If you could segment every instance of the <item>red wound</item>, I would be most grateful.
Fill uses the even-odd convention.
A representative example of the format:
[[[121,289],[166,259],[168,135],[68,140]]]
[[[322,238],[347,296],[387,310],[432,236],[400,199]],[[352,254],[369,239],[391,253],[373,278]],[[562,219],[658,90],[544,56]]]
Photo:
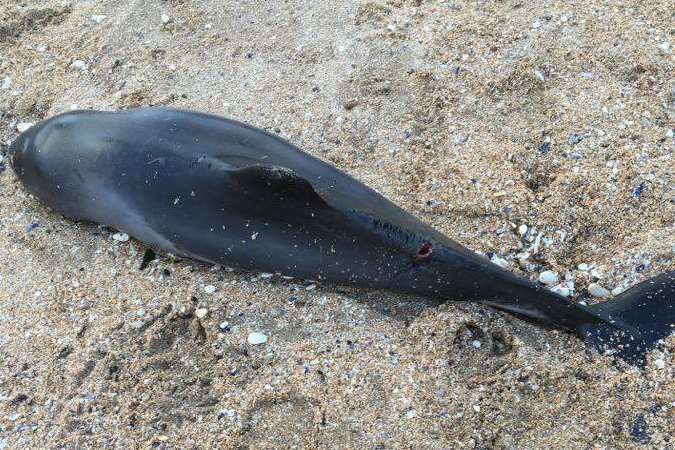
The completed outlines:
[[[415,256],[416,260],[419,262],[428,260],[431,256],[433,249],[432,245],[429,243],[424,243],[418,250]]]

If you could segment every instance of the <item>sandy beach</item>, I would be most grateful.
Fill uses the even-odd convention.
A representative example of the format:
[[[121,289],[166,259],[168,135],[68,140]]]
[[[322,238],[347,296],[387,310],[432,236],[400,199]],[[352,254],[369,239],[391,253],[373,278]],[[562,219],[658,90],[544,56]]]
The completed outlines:
[[[243,121],[278,135],[355,177],[456,241],[533,280],[552,270],[572,301],[600,302],[651,276],[675,268],[675,13],[669,0],[613,2],[408,0],[347,1],[115,0],[0,0],[0,150],[4,151],[23,128],[70,109],[114,110],[156,105],[203,111]],[[146,247],[138,241],[114,239],[115,229],[65,219],[28,194],[4,159],[0,171],[0,449],[158,448],[289,449],[614,449],[675,448],[675,335],[639,370],[588,349],[574,335],[532,324],[482,305],[459,302],[438,303],[413,296],[296,280],[208,265],[163,254],[140,270]]]

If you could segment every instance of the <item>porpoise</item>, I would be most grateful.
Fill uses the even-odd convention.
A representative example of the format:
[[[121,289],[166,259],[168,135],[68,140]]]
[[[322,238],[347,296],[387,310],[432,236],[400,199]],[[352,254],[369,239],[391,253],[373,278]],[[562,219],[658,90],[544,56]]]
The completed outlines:
[[[675,272],[667,272],[647,280],[608,301],[588,307],[504,269],[431,228],[359,181],[274,135],[239,122],[207,114],[162,108],[148,108],[117,112],[73,111],[53,117],[20,134],[8,150],[10,164],[26,189],[56,211],[70,218],[111,226],[161,250],[207,262],[316,280],[403,292],[445,300],[475,301],[542,323],[573,331],[596,349],[619,356],[633,365],[644,365],[646,353],[675,331]]]

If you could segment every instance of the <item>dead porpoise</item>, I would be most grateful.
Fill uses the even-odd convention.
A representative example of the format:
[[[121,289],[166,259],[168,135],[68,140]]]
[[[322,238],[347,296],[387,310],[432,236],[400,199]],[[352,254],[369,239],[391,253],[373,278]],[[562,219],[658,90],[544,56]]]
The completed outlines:
[[[426,225],[358,181],[278,137],[241,123],[207,114],[161,108],[150,108],[123,112],[76,111],[56,116],[25,131],[13,142],[8,153],[11,166],[27,190],[67,217],[113,226],[146,243],[172,253],[208,262],[311,279],[404,292],[442,299],[480,302],[524,317],[575,332],[594,348],[612,353],[635,365],[644,365],[645,354],[675,330],[675,271],[658,275],[601,304],[585,307],[501,268]]]

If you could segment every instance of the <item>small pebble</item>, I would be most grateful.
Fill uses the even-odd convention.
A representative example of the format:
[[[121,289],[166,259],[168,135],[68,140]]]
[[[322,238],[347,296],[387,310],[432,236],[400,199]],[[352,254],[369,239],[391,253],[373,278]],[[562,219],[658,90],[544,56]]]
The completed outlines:
[[[596,283],[591,283],[588,287],[588,291],[592,296],[602,298],[608,297],[611,294],[608,290]]]
[[[4,90],[8,90],[11,88],[12,84],[12,78],[8,76],[5,76],[0,87]]]
[[[664,369],[665,367],[665,362],[663,358],[657,358],[654,362],[656,367],[659,369]]]
[[[549,285],[553,285],[559,282],[559,277],[557,273],[549,270],[550,271],[545,271],[540,274],[538,279],[542,284]]]
[[[542,82],[546,81],[545,80],[545,78],[543,74],[538,70],[534,70],[534,73],[537,78]]]
[[[498,266],[506,269],[510,267],[510,263],[506,260],[505,259],[500,257],[493,254],[490,259],[492,263],[493,263]]]
[[[625,287],[621,286],[619,286],[613,289],[612,288],[611,294],[615,296],[616,296],[622,293],[626,290]]]
[[[165,25],[168,24],[171,20],[170,16],[169,16],[166,14],[162,14],[161,17],[161,23]]]
[[[459,135],[455,137],[454,141],[455,145],[461,145],[465,144],[468,140],[468,137],[464,135]]]
[[[211,294],[215,293],[216,289],[216,287],[212,285],[207,285],[203,288],[204,290],[207,294]]]
[[[21,122],[16,125],[17,132],[18,130],[21,134],[22,133],[34,126],[34,123],[28,122]]]
[[[538,152],[539,150],[540,154],[545,155],[549,153],[551,148],[550,143],[548,142],[543,142],[538,148]]]
[[[200,319],[202,319],[208,315],[208,309],[204,308],[200,308],[195,311],[195,316]]]
[[[527,268],[530,263],[529,259],[531,255],[528,253],[520,253],[516,255],[516,257],[519,265],[523,268]]]
[[[255,332],[253,332],[248,334],[247,342],[252,345],[257,345],[264,344],[268,341],[268,337],[265,335],[261,333]]]
[[[26,226],[26,231],[27,233],[31,233],[35,228],[39,227],[39,224],[36,222],[32,222]]]
[[[304,288],[308,291],[312,291],[316,289],[316,284],[311,284],[307,286]]]
[[[642,182],[634,188],[632,194],[634,198],[640,198],[643,192],[645,187],[645,183],[643,182]]]
[[[229,326],[229,322],[225,321],[224,321],[219,324],[219,328],[222,330],[226,330]]]
[[[587,79],[592,79],[593,77],[593,73],[589,72],[583,72],[580,74],[582,78]]]
[[[354,99],[348,99],[343,105],[343,107],[347,110],[351,110],[358,105],[358,100]]]
[[[91,20],[98,24],[99,24],[108,16],[102,15],[92,15],[91,18]]]
[[[405,416],[406,416],[407,419],[411,419],[416,417],[417,415],[416,410],[412,409],[408,411],[407,411]]]
[[[631,436],[634,441],[644,444],[650,440],[649,435],[647,431],[647,424],[645,418],[643,414],[638,414],[631,428],[630,433]]]
[[[571,145],[575,145],[582,141],[584,139],[583,138],[580,134],[576,133],[571,133],[568,138],[568,144]]]
[[[264,272],[259,274],[259,277],[265,279],[272,278],[273,276],[273,274],[272,273],[268,273]]]
[[[567,287],[563,285],[557,285],[552,288],[551,287],[551,291],[556,293],[564,297],[568,297],[571,293],[570,289]]]
[[[578,270],[583,271],[588,271],[590,269],[589,265],[585,263],[582,263],[577,266]]]
[[[87,70],[87,66],[85,62],[81,60],[76,60],[71,63],[71,67],[81,71],[85,71]]]
[[[590,273],[593,277],[598,279],[602,279],[604,276],[599,270],[595,269],[591,269]]]
[[[481,348],[481,341],[477,340],[473,340],[471,344],[472,344],[473,347],[477,349]]]
[[[670,43],[666,41],[662,42],[663,43],[658,44],[658,48],[662,51],[666,53],[669,53],[670,51]]]
[[[114,234],[113,233],[112,238],[115,240],[121,242],[125,242],[129,241],[130,238],[128,234],[127,233],[119,232]]]
[[[518,227],[518,233],[522,236],[523,236],[527,233],[528,229],[527,225],[523,224]]]

